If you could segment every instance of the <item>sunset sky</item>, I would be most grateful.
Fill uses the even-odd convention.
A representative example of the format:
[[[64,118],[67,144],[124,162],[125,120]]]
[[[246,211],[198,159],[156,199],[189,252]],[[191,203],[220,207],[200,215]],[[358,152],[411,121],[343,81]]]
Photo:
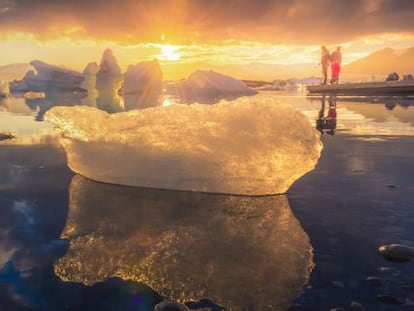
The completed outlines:
[[[50,63],[81,70],[91,61],[99,62],[104,49],[111,48],[123,68],[144,60],[159,59],[162,65],[172,64],[177,68],[196,68],[198,64],[207,63],[222,65],[229,64],[259,63],[285,64],[318,62],[320,45],[324,44],[331,48],[341,45],[344,50],[344,63],[348,63],[373,51],[386,47],[401,49],[414,46],[414,1],[409,0],[205,0],[5,0],[0,0],[0,40],[1,54],[0,65],[25,62],[37,59]]]

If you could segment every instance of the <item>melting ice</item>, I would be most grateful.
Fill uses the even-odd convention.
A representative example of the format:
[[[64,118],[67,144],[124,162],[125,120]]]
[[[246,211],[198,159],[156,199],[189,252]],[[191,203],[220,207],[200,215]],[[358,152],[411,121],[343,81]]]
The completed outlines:
[[[46,117],[62,134],[62,142],[67,154],[69,167],[75,172],[96,181],[133,186],[206,192],[254,195],[285,193],[292,183],[315,167],[322,147],[318,134],[304,115],[291,106],[271,101],[257,102],[254,97],[245,97],[231,102],[223,101],[215,105],[173,105],[166,107],[156,107],[114,114],[110,114],[92,107],[55,107],[47,112]]]

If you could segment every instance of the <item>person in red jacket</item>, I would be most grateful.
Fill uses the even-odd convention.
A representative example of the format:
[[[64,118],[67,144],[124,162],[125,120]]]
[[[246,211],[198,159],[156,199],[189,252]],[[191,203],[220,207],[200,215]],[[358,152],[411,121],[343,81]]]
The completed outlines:
[[[338,46],[336,50],[332,53],[330,57],[331,67],[331,78],[330,83],[333,84],[338,84],[339,82],[339,74],[341,70],[342,54],[341,47]]]

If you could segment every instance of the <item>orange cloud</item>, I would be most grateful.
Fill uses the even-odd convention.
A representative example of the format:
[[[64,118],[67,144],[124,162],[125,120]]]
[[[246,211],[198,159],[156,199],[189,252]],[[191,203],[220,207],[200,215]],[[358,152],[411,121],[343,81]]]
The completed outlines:
[[[293,44],[319,44],[319,42],[343,42],[370,35],[387,32],[412,32],[414,28],[414,1],[406,0],[354,0],[346,1],[316,0],[312,1],[304,0],[291,1],[279,0],[230,0],[226,1],[214,0],[93,0],[85,1],[77,0],[67,1],[45,0],[2,0],[0,4],[0,28],[3,33],[14,31],[33,33],[40,38],[55,38],[65,34],[74,38],[85,37],[103,40],[114,40],[126,44],[148,42],[161,42],[163,34],[170,44],[219,43],[227,39]]]

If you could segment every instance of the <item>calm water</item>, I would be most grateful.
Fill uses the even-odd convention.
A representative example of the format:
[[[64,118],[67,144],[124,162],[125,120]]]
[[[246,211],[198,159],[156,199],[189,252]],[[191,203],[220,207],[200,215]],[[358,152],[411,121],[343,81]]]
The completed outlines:
[[[414,262],[396,263],[385,260],[377,251],[381,244],[400,243],[414,247],[414,106],[407,100],[308,98],[300,94],[263,93],[257,97],[273,97],[277,102],[289,102],[307,115],[314,126],[320,129],[324,148],[316,168],[294,184],[286,195],[263,197],[241,197],[132,188],[98,183],[73,174],[66,166],[65,152],[50,138],[37,139],[28,137],[49,131],[50,127],[42,121],[44,112],[58,102],[63,105],[86,104],[79,99],[62,95],[41,99],[10,98],[0,102],[0,130],[15,130],[17,135],[27,137],[18,143],[0,142],[0,310],[153,310],[154,304],[171,297],[186,303],[191,309],[220,310],[220,305],[232,310],[328,310],[341,307],[345,310],[358,310],[358,303],[368,310],[412,310],[414,298]],[[111,112],[125,109],[127,102],[105,103]]]

